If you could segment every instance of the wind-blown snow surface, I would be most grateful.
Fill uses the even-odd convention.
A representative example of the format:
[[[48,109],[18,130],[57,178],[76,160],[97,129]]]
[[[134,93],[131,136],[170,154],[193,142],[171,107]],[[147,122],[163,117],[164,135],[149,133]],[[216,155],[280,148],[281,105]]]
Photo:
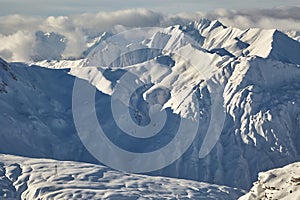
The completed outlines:
[[[228,187],[186,180],[154,176],[136,175],[112,170],[104,166],[91,164],[67,161],[60,161],[45,159],[36,159],[0,154],[0,199],[95,199],[173,199],[220,199],[225,200],[236,199],[245,192],[244,191]]]
[[[72,119],[71,100],[74,78],[68,74],[87,80],[98,89],[96,103],[97,117],[114,142],[127,150],[141,152],[156,149],[169,142],[178,121],[168,121],[162,137],[149,143],[127,142],[123,132],[116,125],[110,110],[110,98],[115,92],[114,87],[126,71],[140,75],[135,80],[152,83],[131,101],[131,108],[141,110],[138,123],[149,124],[148,107],[141,102],[158,101],[175,120],[177,116],[199,119],[199,128],[194,142],[182,157],[172,164],[149,174],[191,179],[246,189],[250,188],[258,172],[291,163],[300,159],[300,66],[300,43],[276,30],[253,29],[243,30],[224,26],[219,21],[200,20],[184,26],[175,26],[156,30],[143,40],[133,43],[124,37],[111,41],[107,39],[92,46],[87,56],[80,60],[46,61],[36,63],[30,67],[17,63],[8,64],[1,60],[2,91],[0,98],[2,115],[0,125],[6,128],[1,131],[0,152],[29,156],[96,162],[86,151],[77,136]],[[210,153],[199,158],[199,153],[207,131],[214,114],[221,114],[223,109],[216,109],[218,113],[213,112],[212,96],[216,93],[215,88],[223,88],[220,93],[223,99],[222,105],[225,111],[225,119],[220,138]],[[193,107],[196,100],[200,108]],[[34,65],[44,66],[51,69],[40,68]]]
[[[239,198],[239,200],[263,199],[278,199],[287,200],[294,199],[300,199],[300,163],[296,162],[283,167],[282,168],[274,169],[264,172],[259,173],[258,181],[254,183],[254,185],[249,192],[245,195]]]

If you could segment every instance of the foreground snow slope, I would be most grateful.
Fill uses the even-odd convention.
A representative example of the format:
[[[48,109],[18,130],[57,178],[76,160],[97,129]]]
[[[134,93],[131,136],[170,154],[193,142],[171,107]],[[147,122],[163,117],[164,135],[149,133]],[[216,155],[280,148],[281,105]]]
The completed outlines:
[[[258,181],[254,183],[254,186],[250,190],[250,192],[238,199],[241,200],[246,200],[263,199],[268,200],[266,199],[270,199],[295,200],[300,199],[300,163],[296,162],[288,165],[281,168],[274,169],[264,172],[259,173]]]
[[[176,199],[214,199],[227,200],[236,199],[244,193],[242,190],[217,185],[198,182],[188,180],[140,175],[136,175],[112,170],[104,166],[68,161],[60,161],[45,159],[36,159],[0,154],[0,199],[58,199],[116,199]]]

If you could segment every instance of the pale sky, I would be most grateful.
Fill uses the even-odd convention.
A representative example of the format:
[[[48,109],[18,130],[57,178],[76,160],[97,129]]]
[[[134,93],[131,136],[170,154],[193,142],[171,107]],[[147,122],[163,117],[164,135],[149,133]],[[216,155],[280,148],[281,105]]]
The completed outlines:
[[[146,0],[82,0],[0,0],[0,16],[15,14],[29,15],[46,16],[68,15],[86,13],[93,13],[107,11],[112,11],[136,8],[144,8],[159,12],[170,13],[204,11],[210,11],[218,8],[235,9],[262,8],[271,8],[283,6],[300,6],[300,0],[253,0],[249,1],[239,0]]]

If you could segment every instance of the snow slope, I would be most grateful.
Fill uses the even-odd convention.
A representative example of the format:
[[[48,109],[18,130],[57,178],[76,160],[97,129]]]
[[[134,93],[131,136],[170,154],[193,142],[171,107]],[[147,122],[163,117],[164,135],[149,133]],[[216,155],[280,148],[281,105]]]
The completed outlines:
[[[44,157],[60,159],[68,159],[86,161],[93,161],[92,157],[87,153],[76,133],[72,117],[71,103],[74,78],[70,76],[64,70],[53,70],[37,67],[30,67],[20,63],[9,64],[0,58],[0,83],[1,87],[0,98],[1,111],[0,118],[1,127],[5,127],[0,132],[1,137],[0,144],[0,152],[36,157]]]
[[[266,172],[260,172],[258,176],[258,181],[254,183],[254,185],[247,194],[246,194],[238,199],[240,200],[263,199],[280,199],[284,200],[293,199],[300,199],[300,163],[296,162],[288,165],[281,168],[273,169]]]
[[[83,59],[77,60],[43,61],[29,66],[25,64],[15,63],[8,64],[2,61],[1,78],[6,82],[1,85],[4,92],[0,94],[1,114],[0,126],[8,128],[1,131],[0,152],[20,155],[91,162],[96,163],[95,159],[88,153],[79,139],[76,131],[71,110],[72,94],[74,79],[70,74],[84,80],[97,88],[95,109],[102,127],[113,142],[124,149],[135,152],[147,152],[155,150],[169,143],[178,129],[178,117],[193,119],[199,126],[192,144],[180,158],[166,167],[157,170],[148,174],[191,179],[246,189],[250,188],[258,172],[285,165],[300,160],[300,100],[300,43],[276,30],[253,29],[243,30],[224,26],[218,21],[201,20],[182,26],[175,26],[162,29],[156,29],[141,40],[131,41],[122,36],[114,37],[106,42],[102,42],[105,34],[99,37]],[[137,91],[130,99],[129,111],[130,117],[135,123],[144,125],[151,124],[148,103],[159,103],[170,118],[158,136],[145,141],[130,139],[118,125],[111,110],[111,98],[119,92],[116,88],[126,71],[137,75],[130,86],[136,83],[148,83],[147,87]],[[206,135],[219,134],[215,145],[206,145],[209,140]],[[14,81],[10,71],[19,79]],[[119,157],[111,157],[111,160],[118,161]],[[139,110],[139,115],[134,115],[134,110]],[[175,147],[174,152],[180,153]],[[7,72],[5,65],[10,68]],[[217,107],[211,106],[217,103]]]
[[[244,191],[228,187],[187,180],[162,177],[130,174],[113,170],[104,166],[91,164],[67,161],[60,161],[45,159],[36,159],[0,154],[0,198],[3,199],[93,199],[172,199],[220,199],[225,200],[236,199],[245,192]]]

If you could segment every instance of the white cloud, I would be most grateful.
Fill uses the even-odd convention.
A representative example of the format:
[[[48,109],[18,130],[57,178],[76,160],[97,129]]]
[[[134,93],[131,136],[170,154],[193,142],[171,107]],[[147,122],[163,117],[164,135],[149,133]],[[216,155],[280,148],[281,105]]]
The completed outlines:
[[[34,30],[38,29],[38,25],[41,24],[42,20],[38,18],[26,16],[18,15],[10,15],[8,16],[1,16],[0,19],[0,33],[6,35],[12,34],[17,32],[20,31],[27,31]]]
[[[138,9],[134,10],[124,10],[112,12],[100,12],[96,14],[88,14],[76,15],[72,17],[73,22],[76,26],[95,31],[103,31],[112,29],[116,25],[122,25],[128,27],[138,27],[153,26],[157,26],[163,18],[162,14],[143,9]]]
[[[244,29],[251,27],[268,28],[275,28],[281,30],[300,30],[300,7],[280,7],[282,8],[267,9],[245,10],[229,10],[219,9],[214,12],[206,14],[206,17],[216,19],[218,19],[225,24],[229,26],[235,26]]]
[[[4,16],[0,17],[0,55],[6,59],[12,61],[29,61],[34,52],[37,52],[36,47],[41,48],[40,41],[38,46],[37,43],[36,32],[38,31],[58,33],[66,38],[67,44],[61,56],[68,57],[78,57],[86,47],[87,38],[94,36],[104,31],[112,31],[116,32],[128,28],[141,27],[164,26],[176,24],[183,24],[189,21],[201,18],[218,19],[227,26],[232,26],[244,29],[249,27],[276,28],[282,30],[288,30],[292,29],[300,31],[300,7],[282,7],[277,9],[243,10],[238,10],[219,9],[212,12],[205,12],[183,13],[168,15],[144,9],[134,9],[111,12],[101,12],[94,14],[84,14],[67,16],[49,17],[33,17],[17,15]]]
[[[3,56],[3,58],[12,61],[27,61],[30,57],[32,54],[33,47],[35,43],[35,37],[33,33],[32,32],[24,31],[18,31],[14,33],[6,36],[4,35],[0,35],[0,42],[1,46],[0,48],[1,54],[0,56]]]

